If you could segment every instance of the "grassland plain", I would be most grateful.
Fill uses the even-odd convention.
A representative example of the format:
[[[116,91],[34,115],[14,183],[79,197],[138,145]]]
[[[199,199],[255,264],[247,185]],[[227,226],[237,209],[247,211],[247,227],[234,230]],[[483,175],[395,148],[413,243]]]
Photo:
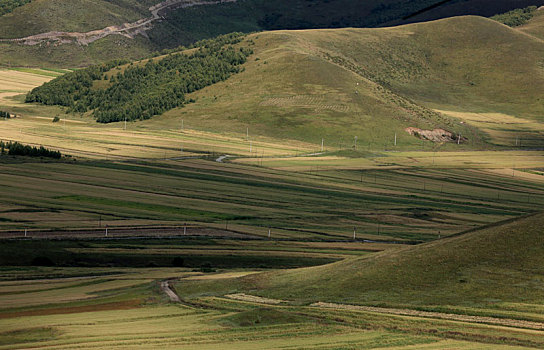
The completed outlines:
[[[393,86],[385,93],[370,89],[375,81],[354,74],[365,66],[350,63],[363,53],[359,40],[343,42],[353,53],[342,53],[342,59],[332,57],[334,43],[345,37],[368,36],[386,49],[379,35],[409,38],[430,33],[418,25],[374,33],[356,30],[262,33],[252,37],[259,60],[249,62],[244,73],[197,95],[197,104],[145,122],[98,126],[88,116],[68,115],[58,108],[22,104],[22,95],[1,97],[0,107],[21,116],[0,122],[0,137],[55,148],[76,156],[55,163],[37,159],[1,157],[0,166],[0,226],[2,236],[19,239],[2,240],[0,279],[0,348],[52,348],[262,348],[365,348],[494,349],[504,347],[544,347],[542,330],[522,325],[522,321],[544,324],[542,300],[542,214],[527,216],[541,210],[544,203],[542,153],[511,143],[508,135],[491,133],[492,128],[532,133],[538,146],[538,107],[521,105],[519,114],[508,113],[519,101],[495,105],[493,96],[478,97],[455,110],[439,97],[418,105],[401,97],[402,86]],[[373,140],[369,127],[379,128],[377,119],[331,144],[329,134],[325,154],[293,158],[319,152],[323,122],[297,127],[296,117],[305,109],[296,104],[322,104],[319,110],[335,112],[326,123],[351,121],[344,105],[355,106],[382,121],[384,139],[398,130],[399,148],[390,150],[393,141]],[[287,58],[295,52],[296,68],[303,62],[326,73],[315,79],[308,70],[285,86],[293,91],[254,100],[247,84],[249,69],[273,67],[269,79],[291,64]],[[438,147],[401,133],[406,125],[455,125],[464,134],[477,136],[473,143]],[[535,39],[483,19],[454,19],[457,26],[485,27],[492,38],[505,35],[532,49]],[[491,323],[350,308],[349,303],[492,318]],[[116,237],[116,229],[157,228],[160,232],[151,236],[177,236],[169,239]],[[250,120],[255,102],[283,118],[271,123]],[[233,293],[286,300],[275,306],[228,298]],[[384,109],[378,104],[349,104],[348,94],[371,96],[370,101],[391,98]],[[170,304],[158,283],[165,280],[182,297],[182,304]],[[360,242],[364,239],[403,242],[434,241],[413,247],[397,244]],[[301,269],[255,273],[260,269],[317,265],[343,259],[331,264]],[[285,135],[271,126],[293,121],[293,133]],[[443,78],[471,98],[454,73]],[[246,101],[240,104],[227,100],[236,87]],[[182,237],[185,222],[190,230],[206,230],[197,237]],[[407,119],[388,119],[384,110],[403,112]],[[329,308],[312,302],[346,303],[347,308]],[[427,82],[414,80],[413,91],[427,91]],[[508,114],[510,126],[502,126],[496,113]],[[71,240],[44,240],[48,235],[62,237],[65,229]],[[14,72],[50,79],[43,71]],[[202,273],[223,267],[247,269],[220,271],[218,275]],[[386,63],[372,72],[373,80],[388,69]],[[236,155],[234,161],[217,162],[218,155]],[[412,68],[399,66],[398,81]],[[353,150],[350,142],[359,134],[361,145]],[[494,124],[486,129],[480,118],[492,118]],[[337,102],[317,99],[318,90]],[[107,223],[111,237],[99,240]],[[71,231],[91,232],[86,240]],[[336,125],[330,135],[343,133],[344,128]],[[294,98],[301,87],[311,92]],[[450,113],[450,117],[437,114],[432,108]],[[229,116],[221,115],[215,108],[233,113]],[[51,123],[55,115],[62,117],[60,123]],[[22,239],[25,227],[32,238]],[[528,55],[531,68],[536,58]],[[349,85],[340,81],[350,75]],[[493,320],[507,320],[508,326]]]
[[[249,270],[221,271],[215,274],[205,274],[182,268],[124,269],[43,268],[3,268],[0,275],[0,298],[11,300],[12,304],[0,311],[0,348],[79,348],[83,349],[152,348],[161,347],[165,348],[214,349],[219,346],[228,349],[372,348],[408,349],[412,348],[437,349],[496,349],[540,345],[542,332],[517,328],[475,324],[408,316],[399,316],[381,313],[281,304],[275,306],[211,296],[187,297],[182,304],[172,304],[160,290],[158,281],[166,279],[178,279],[185,281],[177,285],[178,294],[183,284],[210,283],[226,286],[222,281],[230,281],[234,278],[248,278],[258,272]],[[238,290],[232,284],[225,292]],[[34,279],[21,281],[22,277]],[[193,291],[189,288],[183,295]]]
[[[230,229],[263,237],[271,229],[275,238],[303,237],[346,239],[353,236],[355,226],[358,238],[410,240],[427,240],[533,212],[541,208],[543,201],[542,183],[521,172],[519,176],[476,170],[471,171],[445,169],[339,170],[297,174],[258,167],[224,164],[202,160],[155,162],[72,162],[60,163],[26,162],[1,165],[2,201],[1,228],[21,233],[25,229],[53,229],[96,228],[100,220],[102,225],[138,227],[149,225],[171,225],[180,227],[185,223],[221,228],[227,225]]]

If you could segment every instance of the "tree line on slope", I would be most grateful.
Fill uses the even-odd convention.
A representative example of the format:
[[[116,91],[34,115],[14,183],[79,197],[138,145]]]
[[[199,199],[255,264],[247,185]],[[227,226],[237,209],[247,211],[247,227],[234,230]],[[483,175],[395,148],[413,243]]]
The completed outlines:
[[[193,53],[172,53],[163,58],[153,59],[123,67],[126,62],[117,61],[106,64],[94,66],[67,74],[32,90],[26,97],[26,102],[37,102],[48,105],[59,105],[68,107],[70,111],[83,113],[91,111],[98,122],[105,123],[127,120],[145,120],[187,103],[185,95],[226,79],[241,70],[241,66],[253,50],[244,47],[236,48],[232,45],[240,42],[244,36],[239,33],[234,33],[199,42]],[[103,79],[105,88],[97,88],[95,82]]]

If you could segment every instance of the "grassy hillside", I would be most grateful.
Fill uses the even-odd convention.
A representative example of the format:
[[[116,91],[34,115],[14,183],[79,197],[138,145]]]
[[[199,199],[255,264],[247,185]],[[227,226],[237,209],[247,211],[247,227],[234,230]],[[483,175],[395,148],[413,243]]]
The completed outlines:
[[[251,49],[254,53],[244,65],[241,73],[187,96],[197,102],[171,111],[142,124],[145,128],[158,129],[170,128],[183,120],[198,129],[214,132],[242,133],[249,127],[251,134],[320,144],[323,138],[326,145],[341,148],[355,147],[357,137],[357,149],[413,149],[422,147],[422,140],[403,131],[408,127],[427,129],[442,128],[464,137],[461,147],[486,148],[489,143],[508,146],[541,147],[543,143],[541,123],[544,106],[538,103],[544,84],[540,59],[544,53],[544,46],[541,41],[494,21],[479,17],[460,17],[433,22],[381,29],[352,29],[281,31],[252,34],[238,46]],[[481,118],[496,118],[497,114],[509,123],[477,124]],[[105,89],[110,85],[100,78],[92,85],[97,89]],[[166,87],[160,84],[152,88],[159,92]],[[117,69],[126,69],[120,66],[106,76],[116,75]],[[443,148],[459,148],[451,142]]]
[[[544,39],[544,10],[538,10],[533,13],[534,15],[528,22],[521,26],[516,28],[523,32],[531,35],[536,37],[540,39]]]
[[[542,237],[542,228],[544,224],[544,214],[534,216],[497,226],[417,246],[386,251],[372,256],[351,259],[320,267],[264,274],[248,278],[245,282],[258,290],[258,294],[281,299],[313,301],[329,301],[364,304],[409,305],[413,306],[434,305],[482,306],[500,309],[517,308],[513,303],[540,304],[534,308],[542,308],[543,269],[544,243]]]
[[[468,145],[480,148],[483,140],[512,146],[518,136],[512,126],[497,124],[489,132],[503,130],[499,141],[494,135],[482,136],[478,131],[430,109],[437,109],[469,122],[471,118],[456,112],[499,113],[515,121],[518,116],[541,122],[543,105],[538,103],[544,83],[544,77],[541,73],[540,58],[544,53],[544,45],[539,41],[491,20],[478,17],[461,17],[434,22],[382,29],[351,29],[267,32],[249,36],[255,53],[245,65],[245,71],[226,81],[204,89],[191,95],[197,102],[182,109],[175,109],[148,123],[160,128],[183,119],[199,127],[219,131],[243,131],[247,126],[256,134],[298,139],[319,143],[323,137],[327,144],[341,147],[352,146],[357,135],[360,147],[392,148],[395,131],[399,138],[398,145],[415,147],[419,140],[404,133],[406,127],[434,128],[439,127],[468,136]],[[541,130],[527,129],[524,146],[542,147]]]
[[[100,29],[113,25],[117,25],[138,20],[138,19],[149,16],[148,8],[161,1],[157,0],[115,0],[111,1],[101,0],[72,0],[68,2],[60,0],[34,0],[29,3],[15,9],[10,13],[0,17],[0,38],[18,38],[50,31],[67,31],[82,32]]]
[[[150,56],[154,50],[148,39],[141,36],[131,39],[121,36],[109,36],[92,43],[87,46],[72,45],[72,44],[56,46],[54,45],[40,45],[30,46],[7,42],[0,42],[0,66],[5,67],[30,67],[51,68],[55,69],[85,67],[90,65],[103,63],[120,58],[125,59],[134,60]]]
[[[13,9],[18,8],[16,7],[22,6],[30,2],[30,0],[4,0],[0,5],[0,16],[13,11]]]
[[[202,5],[174,10],[165,10],[160,13],[167,20],[155,22],[151,31],[132,40],[118,36],[103,38],[87,47],[74,44],[29,46],[5,43],[0,43],[0,64],[7,65],[16,61],[21,65],[61,67],[77,67],[119,58],[141,58],[154,51],[188,44],[198,40],[236,31],[248,32],[264,30],[387,26],[468,14],[489,16],[519,7],[544,4],[544,0],[526,0],[476,1],[452,0],[435,7],[437,0],[333,0],[293,0],[268,1],[264,0],[240,0],[235,3],[225,3],[218,5]],[[160,0],[75,0],[68,3],[58,0],[34,0],[28,4],[16,8],[10,13],[0,17],[0,38],[18,38],[51,31],[85,32],[133,21],[150,16],[148,8]]]

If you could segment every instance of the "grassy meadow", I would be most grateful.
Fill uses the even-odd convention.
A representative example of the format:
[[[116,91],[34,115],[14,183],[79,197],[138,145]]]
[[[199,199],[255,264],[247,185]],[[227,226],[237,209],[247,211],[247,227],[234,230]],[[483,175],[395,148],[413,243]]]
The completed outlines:
[[[0,71],[0,109],[18,117],[0,121],[0,139],[59,150],[65,155],[61,160],[0,155],[0,349],[28,348],[83,349],[169,348],[206,349],[372,349],[507,349],[544,347],[544,306],[542,302],[542,237],[544,197],[544,160],[541,104],[533,102],[541,95],[541,40],[521,32],[535,19],[516,30],[483,18],[466,17],[394,28],[275,32],[251,34],[243,44],[255,49],[243,72],[188,96],[197,101],[146,121],[98,124],[87,114],[70,114],[58,107],[23,103],[26,91],[70,70],[66,69],[16,68]],[[468,138],[459,144],[426,142],[403,131],[410,126],[431,129],[439,126]],[[127,17],[140,12],[141,1]]]
[[[225,293],[236,291],[236,286],[224,283],[235,278],[249,278],[257,272],[250,270],[220,271],[210,274],[192,271],[185,268],[135,269],[32,268],[12,270],[5,268],[1,270],[0,298],[12,302],[9,308],[2,308],[1,319],[0,348],[45,348],[118,349],[132,347],[151,349],[158,346],[166,348],[213,349],[219,346],[228,349],[364,348],[388,347],[394,349],[507,349],[542,345],[542,331],[536,330],[413,316],[400,316],[377,312],[280,303],[276,305],[263,304],[260,300],[246,301],[213,295],[185,297],[182,303],[171,303],[161,291],[158,280],[179,280],[175,288],[178,293],[188,295],[194,282],[225,286]],[[24,280],[12,280],[13,275],[34,279]],[[189,290],[181,290],[186,283]]]

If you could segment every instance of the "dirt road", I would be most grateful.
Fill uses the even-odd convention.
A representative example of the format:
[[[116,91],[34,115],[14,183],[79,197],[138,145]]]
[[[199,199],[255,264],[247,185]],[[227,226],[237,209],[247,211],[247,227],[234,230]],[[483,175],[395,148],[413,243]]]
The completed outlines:
[[[175,302],[179,302],[181,301],[177,294],[170,288],[170,282],[167,280],[161,282],[161,290],[169,297],[170,301]]]

